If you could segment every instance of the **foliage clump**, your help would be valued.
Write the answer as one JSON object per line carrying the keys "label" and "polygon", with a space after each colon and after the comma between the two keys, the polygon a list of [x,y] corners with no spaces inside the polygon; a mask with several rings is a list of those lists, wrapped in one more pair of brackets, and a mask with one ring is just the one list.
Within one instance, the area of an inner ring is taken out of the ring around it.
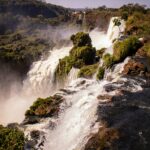
{"label": "foliage clump", "polygon": [[97,75],[97,79],[100,80],[102,80],[104,76],[105,70],[103,67],[99,67]]}
{"label": "foliage clump", "polygon": [[1,124],[0,126],[0,150],[23,150],[24,148],[24,143],[25,141],[24,134],[23,132],[19,130],[14,128],[13,130],[13,128],[3,127]]}
{"label": "foliage clump", "polygon": [[89,36],[89,34],[81,32],[80,32],[75,35],[72,35],[71,38],[72,41],[74,46],[73,47],[70,52],[70,55],[62,59],[61,58],[57,67],[55,73],[56,79],[64,78],[70,71],[72,67],[79,68],[79,69],[87,65],[91,65],[96,62],[95,61],[96,52],[95,48],[92,47],[91,40]]}
{"label": "foliage clump", "polygon": [[128,38],[123,41],[119,41],[115,43],[113,49],[114,47],[113,56],[115,62],[120,62],[124,60],[127,56],[130,56],[134,54],[138,49],[139,48],[142,46],[140,41],[139,41],[137,37],[134,37],[132,36]]}
{"label": "foliage clump", "polygon": [[63,98],[62,97],[58,95],[55,95],[44,99],[42,98],[38,98],[33,104],[30,108],[30,109],[26,111],[25,116],[26,114],[26,117],[30,116],[34,116],[45,117],[51,116],[58,113],[59,109],[59,105],[63,100]]}
{"label": "foliage clump", "polygon": [[[93,48],[89,46],[83,46],[81,47],[75,47],[71,50],[70,54],[74,61],[73,66],[77,68],[80,68],[84,65],[88,65],[93,64],[95,60],[95,56],[96,52],[95,48]],[[82,63],[80,64],[76,63],[79,62],[78,61]]]}
{"label": "foliage clump", "polygon": [[126,31],[125,29],[126,34],[140,36],[140,37],[142,36],[146,37],[150,35],[150,26],[149,22],[150,18],[150,13],[144,14],[145,13],[136,12],[134,13],[130,16],[129,16],[127,21],[126,24]]}
{"label": "foliage clump", "polygon": [[146,43],[145,44],[143,48],[147,55],[148,56],[150,57],[150,41]]}
{"label": "foliage clump", "polygon": [[78,75],[78,77],[89,78],[90,78],[96,73],[98,66],[98,64],[93,64],[95,65],[90,65],[82,67],[79,72]]}
{"label": "foliage clump", "polygon": [[105,68],[113,67],[111,66],[114,64],[114,60],[112,55],[108,54],[106,54],[103,56],[103,60]]}
{"label": "foliage clump", "polygon": [[103,48],[101,49],[96,51],[96,57],[100,58],[98,59],[102,58],[103,55],[106,49],[107,48]]}
{"label": "foliage clump", "polygon": [[88,33],[80,32],[78,32],[75,36],[74,33],[71,37],[71,41],[73,42],[74,47],[88,46],[92,46],[91,43],[91,39]]}

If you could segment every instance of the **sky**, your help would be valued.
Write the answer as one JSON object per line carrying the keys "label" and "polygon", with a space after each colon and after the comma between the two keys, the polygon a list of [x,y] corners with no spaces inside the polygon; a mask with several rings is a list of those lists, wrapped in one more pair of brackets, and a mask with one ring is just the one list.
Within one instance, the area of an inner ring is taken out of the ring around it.
{"label": "sky", "polygon": [[59,5],[72,8],[84,8],[86,7],[91,8],[98,7],[104,5],[106,5],[108,7],[112,7],[114,8],[122,6],[123,4],[134,3],[144,4],[148,6],[149,8],[150,6],[150,0],[45,0],[50,3]]}

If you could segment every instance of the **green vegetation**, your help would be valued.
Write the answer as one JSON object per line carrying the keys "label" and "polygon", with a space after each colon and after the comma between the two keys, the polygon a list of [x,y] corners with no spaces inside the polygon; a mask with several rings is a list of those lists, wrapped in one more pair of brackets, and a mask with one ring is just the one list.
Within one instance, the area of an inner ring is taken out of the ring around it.
{"label": "green vegetation", "polygon": [[[77,68],[80,68],[84,65],[89,65],[94,63],[95,59],[96,52],[95,48],[93,48],[89,46],[84,46],[80,47],[75,47],[71,50],[70,54],[73,58],[74,60],[74,64],[73,66]],[[82,63],[80,64],[76,63],[79,62],[78,61]]]}
{"label": "green vegetation", "polygon": [[112,56],[109,54],[105,54],[103,57],[104,67],[106,68],[113,67],[111,66],[115,63],[114,62],[113,56]]}
{"label": "green vegetation", "polygon": [[88,78],[92,78],[92,76],[96,73],[98,66],[98,64],[93,64],[95,65],[90,65],[82,67],[79,72],[78,75],[78,77]]}
{"label": "green vegetation", "polygon": [[44,3],[37,0],[31,1],[33,0],[1,0],[0,3],[0,63],[5,64],[21,75],[20,77],[25,76],[31,65],[33,61],[35,61],[39,59],[43,53],[47,53],[49,49],[53,47],[56,43],[53,42],[52,35],[48,35],[47,31],[48,31],[50,26],[55,26],[63,23],[68,21],[68,18],[70,13],[69,9],[66,9],[62,7],[54,5]]}
{"label": "green vegetation", "polygon": [[71,38],[71,39],[73,43],[74,47],[90,46],[92,46],[91,43],[91,39],[88,33],[80,32],[79,31],[76,35],[72,35]]}
{"label": "green vegetation", "polygon": [[105,53],[106,48],[102,48],[102,49],[96,51],[96,55],[97,57],[102,58],[104,51]]}
{"label": "green vegetation", "polygon": [[130,17],[129,15],[126,25],[126,33],[130,35],[136,35],[140,37],[144,37],[142,36],[146,37],[150,35],[150,26],[149,22],[150,18],[150,13],[146,12],[148,13],[145,14],[138,12],[133,13]]}
{"label": "green vegetation", "polygon": [[17,129],[10,128],[6,127],[4,127],[0,125],[0,150],[23,150],[24,148],[24,143],[25,141],[23,132]]}
{"label": "green vegetation", "polygon": [[104,76],[105,70],[103,67],[99,67],[97,75],[97,79],[100,80],[102,80]]}
{"label": "green vegetation", "polygon": [[63,100],[63,98],[62,97],[58,95],[54,95],[54,96],[49,97],[45,99],[39,98],[37,99],[30,108],[30,109],[26,111],[25,115],[27,116],[25,117],[32,116],[47,117],[51,116],[58,113],[59,109],[59,105]]}
{"label": "green vegetation", "polygon": [[61,78],[61,79],[68,75],[68,74],[70,71],[73,65],[73,61],[72,57],[67,56],[65,57],[64,58],[59,60],[59,65],[58,65],[55,73],[55,77],[57,78]]}
{"label": "green vegetation", "polygon": [[60,79],[65,78],[65,77],[70,71],[72,67],[79,68],[81,68],[87,65],[91,65],[96,62],[95,61],[96,52],[95,48],[93,48],[91,44],[91,40],[89,36],[89,34],[81,32],[80,32],[75,35],[72,35],[71,37],[72,43],[73,41],[74,47],[71,49],[70,54],[70,55],[60,60],[55,73],[56,79]]}
{"label": "green vegetation", "polygon": [[144,51],[148,54],[146,55],[150,57],[150,41],[148,41],[144,46],[144,48],[143,46]]}
{"label": "green vegetation", "polygon": [[[29,36],[26,32],[22,30],[23,31],[17,31],[14,33],[7,35],[0,35],[0,61],[4,62],[5,63],[9,63],[12,69],[16,70],[21,73],[24,74],[26,73],[29,68],[31,63],[36,60],[40,57],[42,53],[47,52],[50,46],[50,43],[45,39],[38,38],[38,33],[34,34],[34,33]],[[52,44],[51,45],[52,47]]]}
{"label": "green vegetation", "polygon": [[134,54],[138,49],[139,48],[142,46],[140,41],[137,39],[139,38],[133,37],[132,36],[128,38],[123,41],[119,41],[114,44],[114,48],[113,57],[115,62],[119,62],[124,60],[127,56],[130,56]]}

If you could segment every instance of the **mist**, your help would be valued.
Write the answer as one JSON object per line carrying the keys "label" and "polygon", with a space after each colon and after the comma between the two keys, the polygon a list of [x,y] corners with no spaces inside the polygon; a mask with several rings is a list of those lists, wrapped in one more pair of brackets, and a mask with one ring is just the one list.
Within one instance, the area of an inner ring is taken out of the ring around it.
{"label": "mist", "polygon": [[[38,34],[40,39],[43,39],[52,44],[54,44],[48,49],[47,50],[47,55],[45,55],[45,51],[37,61],[33,62],[30,68],[26,74],[22,76],[21,74],[16,71],[12,70],[11,66],[9,64],[0,62],[1,67],[0,78],[0,116],[1,116],[0,120],[0,124],[7,125],[7,124],[15,122],[20,123],[24,120],[26,111],[33,103],[38,97],[45,97],[50,96],[51,92],[50,91],[46,91],[46,86],[51,86],[46,84],[48,84],[48,82],[43,84],[44,76],[41,76],[41,82],[38,81],[38,75],[41,74],[40,69],[41,68],[37,68],[37,76],[34,74],[30,75],[32,74],[29,73],[36,69],[36,63],[42,66],[41,62],[47,61],[48,57],[49,56],[50,56],[53,51],[57,49],[58,55],[61,52],[63,52],[63,46],[65,49],[69,45],[71,45],[70,36],[80,30],[78,27],[69,27],[69,28],[63,25],[61,25],[56,27],[48,26],[42,29],[38,30]],[[37,90],[33,89],[33,87],[35,83],[37,83],[39,88],[44,90],[39,92],[37,87]],[[35,75],[35,81],[31,78]],[[51,80],[49,76],[47,76],[47,80]],[[58,57],[57,62],[58,64],[59,59]],[[42,67],[41,67],[42,70],[44,68]],[[63,57],[63,55],[59,57]],[[21,23],[20,26],[22,26]],[[70,51],[70,46],[69,49]],[[59,51],[60,48],[60,52]]]}

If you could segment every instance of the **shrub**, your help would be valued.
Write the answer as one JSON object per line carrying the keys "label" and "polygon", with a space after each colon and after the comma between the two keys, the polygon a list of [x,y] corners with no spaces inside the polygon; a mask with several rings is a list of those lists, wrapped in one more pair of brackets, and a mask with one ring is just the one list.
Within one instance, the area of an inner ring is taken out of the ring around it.
{"label": "shrub", "polygon": [[90,78],[96,73],[98,66],[98,64],[94,64],[94,65],[85,66],[81,68],[78,74],[78,77]]}
{"label": "shrub", "polygon": [[105,70],[103,67],[100,67],[97,74],[97,78],[98,80],[102,80],[104,76]]}
{"label": "shrub", "polygon": [[134,54],[138,49],[139,48],[141,47],[141,42],[137,39],[139,38],[134,37],[130,37],[128,38],[123,41],[119,41],[115,43],[113,49],[114,49],[113,53],[114,61],[118,62],[122,61],[128,56],[130,56]]}
{"label": "shrub", "polygon": [[25,140],[24,137],[24,133],[21,131],[20,130],[6,127],[4,127],[0,125],[0,150],[23,150],[24,148],[24,144]]}
{"label": "shrub", "polygon": [[107,68],[112,67],[112,66],[114,63],[114,61],[113,56],[112,56],[109,54],[105,54],[103,57],[104,66]]}
{"label": "shrub", "polygon": [[73,41],[74,46],[78,47],[85,46],[92,46],[91,43],[91,39],[88,33],[80,32],[79,31],[76,35],[72,35],[71,37],[72,43]]}
{"label": "shrub", "polygon": [[72,67],[79,68],[80,68],[86,65],[90,65],[94,63],[95,61],[96,50],[91,45],[91,40],[88,34],[81,32],[80,32],[75,35],[72,35],[71,40],[73,41],[74,47],[71,49],[70,54],[70,55],[60,60],[56,70],[55,73],[56,80],[60,78],[61,79],[65,77],[70,71]]}
{"label": "shrub", "polygon": [[126,22],[128,18],[128,13],[129,12],[125,11],[123,13],[122,11],[121,18],[122,20],[123,18]]}

